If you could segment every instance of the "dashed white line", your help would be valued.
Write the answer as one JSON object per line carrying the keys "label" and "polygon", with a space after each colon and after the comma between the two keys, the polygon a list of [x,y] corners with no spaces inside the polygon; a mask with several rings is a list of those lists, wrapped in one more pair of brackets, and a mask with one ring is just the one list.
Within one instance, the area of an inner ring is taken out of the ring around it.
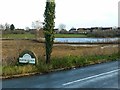
{"label": "dashed white line", "polygon": [[81,79],[69,82],[62,84],[64,86],[69,85],[74,83],[79,82],[90,79],[94,78],[108,74],[116,72],[120,70],[120,69],[118,69],[116,70],[111,71],[104,73],[103,73],[96,75],[88,77]]}

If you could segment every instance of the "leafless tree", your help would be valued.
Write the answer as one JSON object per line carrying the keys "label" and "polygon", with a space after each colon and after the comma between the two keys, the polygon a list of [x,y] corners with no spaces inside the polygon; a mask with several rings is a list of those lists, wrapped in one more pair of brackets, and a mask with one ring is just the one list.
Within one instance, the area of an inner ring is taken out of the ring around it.
{"label": "leafless tree", "polygon": [[4,30],[5,28],[6,27],[2,24],[0,24],[0,30]]}
{"label": "leafless tree", "polygon": [[61,30],[65,30],[66,26],[65,24],[60,24],[59,27],[60,32]]}
{"label": "leafless tree", "polygon": [[9,30],[10,29],[10,25],[7,23],[5,23],[5,30]]}
{"label": "leafless tree", "polygon": [[36,29],[35,34],[37,40],[41,40],[42,37],[43,39],[43,28],[42,30],[43,26],[43,22],[42,22],[39,20],[32,22],[32,29]]}
{"label": "leafless tree", "polygon": [[39,30],[39,29],[43,28],[43,22],[39,21],[41,20],[37,20],[33,22],[32,23],[32,28],[35,29]]}
{"label": "leafless tree", "polygon": [[29,27],[25,27],[25,30],[28,31],[31,29]]}

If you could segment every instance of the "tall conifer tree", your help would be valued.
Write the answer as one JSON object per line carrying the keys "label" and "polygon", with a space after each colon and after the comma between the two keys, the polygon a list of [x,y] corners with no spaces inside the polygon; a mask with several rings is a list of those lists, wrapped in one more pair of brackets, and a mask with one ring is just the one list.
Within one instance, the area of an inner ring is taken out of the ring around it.
{"label": "tall conifer tree", "polygon": [[45,17],[44,22],[45,22],[44,27],[45,42],[46,52],[46,63],[50,63],[52,50],[53,45],[54,41],[54,27],[55,21],[54,23],[55,15],[55,0],[47,0],[46,3],[46,8],[44,14],[44,19]]}

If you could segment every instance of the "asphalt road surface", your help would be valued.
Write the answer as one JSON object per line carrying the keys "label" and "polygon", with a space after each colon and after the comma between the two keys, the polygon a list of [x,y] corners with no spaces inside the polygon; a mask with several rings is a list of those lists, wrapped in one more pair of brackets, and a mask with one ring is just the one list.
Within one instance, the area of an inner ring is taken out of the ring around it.
{"label": "asphalt road surface", "polygon": [[75,68],[70,70],[64,71],[53,72],[45,75],[40,75],[30,76],[19,78],[17,78],[5,80],[2,81],[2,88],[119,88],[118,78],[119,74],[120,68],[118,68],[118,61],[114,61],[114,62],[103,63],[101,64],[93,65],[85,67],[75,69]]}

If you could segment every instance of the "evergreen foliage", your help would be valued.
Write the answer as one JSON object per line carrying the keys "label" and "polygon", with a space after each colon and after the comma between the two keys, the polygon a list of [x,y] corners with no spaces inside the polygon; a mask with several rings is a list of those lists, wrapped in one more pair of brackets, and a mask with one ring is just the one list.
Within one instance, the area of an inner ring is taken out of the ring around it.
{"label": "evergreen foliage", "polygon": [[54,23],[55,15],[55,0],[47,0],[46,4],[46,8],[44,14],[44,19],[45,17],[44,22],[45,22],[44,27],[44,33],[45,39],[46,53],[46,63],[50,63],[50,61],[52,50],[53,45],[54,41],[54,27],[55,21]]}
{"label": "evergreen foliage", "polygon": [[12,23],[10,26],[10,30],[14,30],[15,28],[15,27]]}

